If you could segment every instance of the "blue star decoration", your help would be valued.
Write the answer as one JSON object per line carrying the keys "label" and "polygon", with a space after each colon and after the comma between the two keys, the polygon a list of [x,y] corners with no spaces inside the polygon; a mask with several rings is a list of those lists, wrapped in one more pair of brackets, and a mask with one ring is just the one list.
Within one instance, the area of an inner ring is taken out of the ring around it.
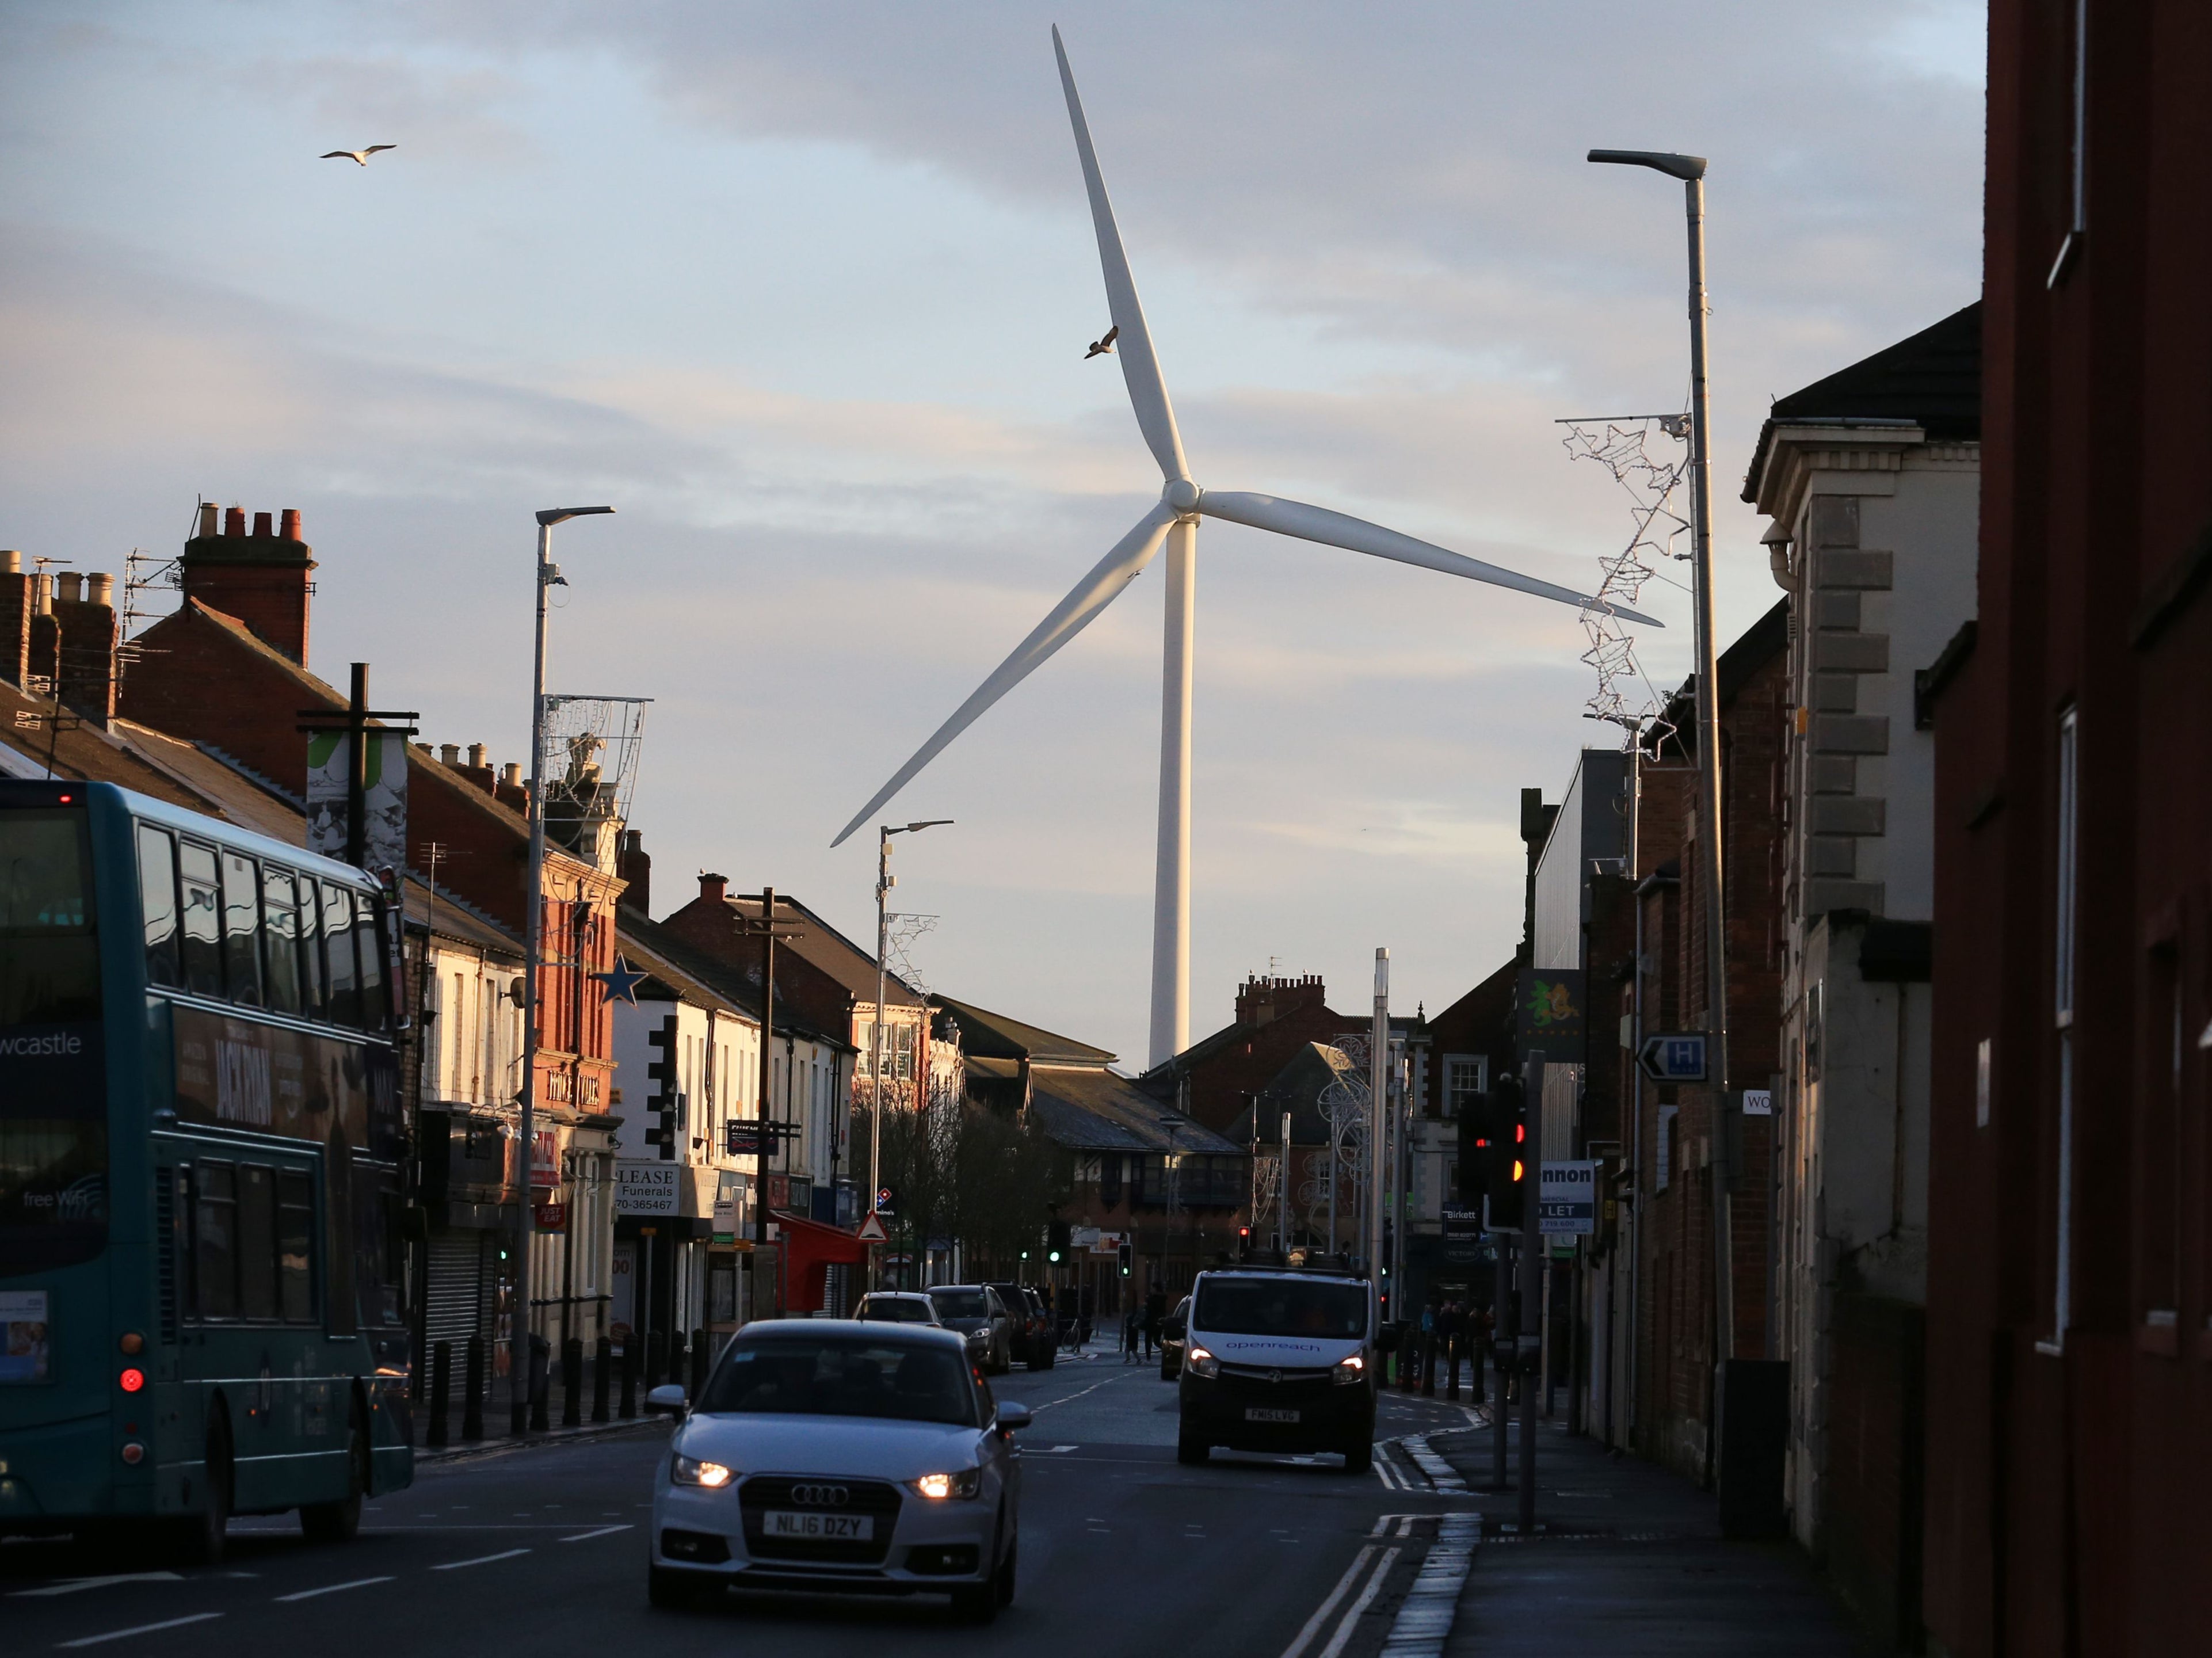
{"label": "blue star decoration", "polygon": [[635,987],[650,975],[630,968],[618,952],[612,970],[587,975],[602,985],[604,994],[610,1002],[619,1000],[632,1005],[636,1005]]}

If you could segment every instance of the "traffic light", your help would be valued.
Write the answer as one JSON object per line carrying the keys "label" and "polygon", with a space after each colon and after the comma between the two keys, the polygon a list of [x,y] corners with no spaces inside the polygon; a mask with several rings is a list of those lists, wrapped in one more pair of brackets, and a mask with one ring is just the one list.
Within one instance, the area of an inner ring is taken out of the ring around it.
{"label": "traffic light", "polygon": [[1249,1260],[1251,1253],[1251,1242],[1252,1228],[1248,1224],[1240,1226],[1238,1230],[1238,1257],[1240,1260]]}
{"label": "traffic light", "polygon": [[1117,1246],[1117,1260],[1119,1275],[1123,1278],[1131,1278],[1133,1270],[1133,1250],[1131,1243],[1126,1238]]}
{"label": "traffic light", "polygon": [[1522,1230],[1532,1179],[1525,1095],[1518,1080],[1508,1074],[1492,1090],[1486,1124],[1486,1230]]}
{"label": "traffic light", "polygon": [[1051,1264],[1058,1264],[1068,1259],[1072,1253],[1072,1227],[1069,1222],[1054,1219],[1048,1222],[1047,1259]]}

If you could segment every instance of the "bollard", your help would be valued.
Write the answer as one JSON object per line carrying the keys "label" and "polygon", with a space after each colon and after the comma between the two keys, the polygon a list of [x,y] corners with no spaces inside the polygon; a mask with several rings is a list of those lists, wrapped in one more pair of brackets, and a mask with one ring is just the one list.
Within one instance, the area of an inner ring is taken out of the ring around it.
{"label": "bollard", "polygon": [[610,1370],[611,1367],[611,1343],[606,1336],[601,1336],[597,1340],[593,1357],[592,1403],[592,1421],[595,1424],[605,1424],[610,1420],[609,1406]]}
{"label": "bollard", "polygon": [[642,1378],[643,1388],[648,1393],[659,1384],[666,1372],[668,1356],[667,1337],[664,1332],[653,1331],[647,1335],[646,1341],[644,1375]]}
{"label": "bollard", "polygon": [[448,1415],[450,1398],[451,1342],[441,1341],[434,1344],[433,1350],[428,1417],[423,1442],[428,1448],[443,1448],[448,1442]]}
{"label": "bollard", "polygon": [[682,1388],[687,1384],[684,1333],[680,1328],[670,1333],[667,1368],[664,1373],[666,1383]]}
{"label": "bollard", "polygon": [[1436,1393],[1435,1370],[1437,1360],[1437,1337],[1431,1330],[1423,1336],[1422,1392],[1425,1397],[1433,1397]]}
{"label": "bollard", "polygon": [[483,1337],[478,1333],[469,1338],[465,1353],[465,1396],[463,1411],[462,1439],[472,1443],[483,1438],[483,1406],[485,1382],[485,1354]]}
{"label": "bollard", "polygon": [[550,1340],[532,1332],[528,1339],[528,1366],[525,1380],[528,1391],[528,1430],[534,1432],[544,1432],[549,1426],[547,1411],[550,1386]]}
{"label": "bollard", "polygon": [[695,1403],[703,1392],[709,1367],[709,1349],[707,1331],[696,1328],[692,1333],[690,1369],[691,1381],[687,1397]]}
{"label": "bollard", "polygon": [[581,1398],[583,1384],[583,1351],[580,1339],[571,1338],[563,1341],[562,1360],[564,1400],[562,1421],[562,1427],[577,1427],[581,1424]]}
{"label": "bollard", "polygon": [[625,1336],[622,1362],[622,1374],[618,1414],[623,1420],[634,1419],[637,1414],[638,1351],[635,1335]]}
{"label": "bollard", "polygon": [[1455,1331],[1446,1340],[1448,1386],[1446,1396],[1449,1400],[1456,1401],[1461,1399],[1460,1369],[1460,1334]]}

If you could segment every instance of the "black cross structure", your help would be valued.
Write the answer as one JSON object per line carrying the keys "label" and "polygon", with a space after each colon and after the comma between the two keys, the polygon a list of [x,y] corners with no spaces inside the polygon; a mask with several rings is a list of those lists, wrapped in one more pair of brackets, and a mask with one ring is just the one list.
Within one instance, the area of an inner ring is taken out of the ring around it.
{"label": "black cross structure", "polygon": [[[343,714],[325,708],[296,711],[298,718],[313,722],[295,728],[307,733],[339,730],[349,735],[346,847],[345,860],[358,867],[363,865],[365,855],[366,736],[371,729],[369,720],[419,720],[419,711],[377,711],[368,708],[368,663],[352,663],[349,705]],[[379,731],[409,738],[419,733],[416,726],[374,727]]]}
{"label": "black cross structure", "polygon": [[[757,1121],[765,1127],[771,1125],[775,940],[798,936],[799,927],[793,923],[779,924],[775,919],[776,896],[772,886],[762,891],[760,917],[737,916],[735,925],[738,937],[758,937],[763,943],[763,1017]],[[755,1197],[756,1243],[764,1245],[767,1241],[765,1170],[759,1171]],[[788,1121],[775,1124],[775,1137],[787,1169],[789,1143],[798,1132]],[[765,1152],[756,1163],[765,1162]]]}

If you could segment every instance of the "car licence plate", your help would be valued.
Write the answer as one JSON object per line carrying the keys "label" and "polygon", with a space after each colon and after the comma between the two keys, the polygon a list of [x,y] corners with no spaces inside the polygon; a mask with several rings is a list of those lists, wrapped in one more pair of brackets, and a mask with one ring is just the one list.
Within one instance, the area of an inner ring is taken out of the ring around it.
{"label": "car licence plate", "polygon": [[1260,1407],[1248,1407],[1245,1412],[1245,1419],[1249,1422],[1275,1424],[1297,1424],[1301,1418],[1300,1412],[1293,1409]]}
{"label": "car licence plate", "polygon": [[872,1540],[872,1517],[803,1512],[770,1511],[764,1515],[765,1533],[770,1537],[824,1540]]}

